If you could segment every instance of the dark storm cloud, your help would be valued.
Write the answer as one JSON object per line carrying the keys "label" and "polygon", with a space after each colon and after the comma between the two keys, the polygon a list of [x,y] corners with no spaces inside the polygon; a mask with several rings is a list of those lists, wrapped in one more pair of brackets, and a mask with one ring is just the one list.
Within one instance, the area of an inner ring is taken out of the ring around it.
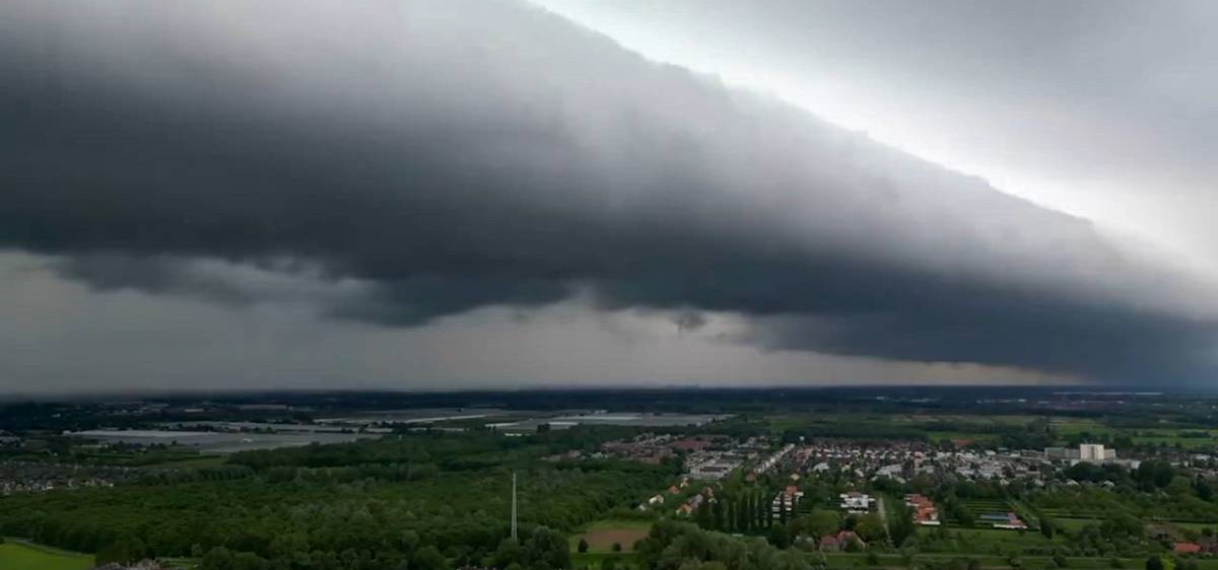
{"label": "dark storm cloud", "polygon": [[0,245],[62,257],[61,273],[102,289],[129,288],[246,304],[300,293],[289,287],[251,285],[241,268],[321,281],[312,299],[328,315],[389,325],[411,325],[489,305],[543,306],[588,292],[599,307],[739,313],[757,325],[744,339],[766,346],[898,359],[1009,365],[1119,380],[1192,379],[1211,369],[1216,315],[1207,284],[1136,256],[1101,238],[1090,224],[997,192],[985,183],[903,155],[791,109],[672,67],[651,64],[606,40],[538,10],[504,2],[365,3],[226,2],[157,4],[117,2],[19,2],[0,7],[0,58],[3,74],[0,186]]}

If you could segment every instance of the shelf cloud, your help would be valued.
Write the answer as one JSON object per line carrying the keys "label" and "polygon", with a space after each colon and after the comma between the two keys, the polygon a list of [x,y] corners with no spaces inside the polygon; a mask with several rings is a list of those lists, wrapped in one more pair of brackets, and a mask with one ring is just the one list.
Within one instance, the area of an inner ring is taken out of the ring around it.
{"label": "shelf cloud", "polygon": [[1070,375],[1105,382],[1201,382],[1215,371],[1218,312],[1213,279],[1107,235],[1089,221],[1040,207],[942,166],[916,159],[761,95],[728,88],[713,78],[648,60],[542,9],[511,2],[268,2],[146,3],[10,1],[0,8],[1,154],[0,247],[50,257],[57,275],[101,291],[129,289],[234,306],[292,303],[310,305],[322,321],[366,323],[385,328],[427,328],[441,319],[495,306],[527,312],[580,299],[596,311],[659,311],[684,330],[696,331],[722,315],[745,324],[720,340],[768,349],[920,362],[981,364]]}

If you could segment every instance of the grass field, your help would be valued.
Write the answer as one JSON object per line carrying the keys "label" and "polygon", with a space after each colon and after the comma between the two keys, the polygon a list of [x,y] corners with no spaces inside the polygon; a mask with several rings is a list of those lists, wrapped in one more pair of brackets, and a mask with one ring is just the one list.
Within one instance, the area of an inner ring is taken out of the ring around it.
{"label": "grass field", "polygon": [[0,569],[5,570],[81,570],[94,567],[94,557],[90,555],[66,552],[10,539],[0,546]]}
{"label": "grass field", "polygon": [[[1054,418],[1052,422],[1053,427],[1061,437],[1068,437],[1085,433],[1094,436],[1109,436],[1128,435],[1136,445],[1161,445],[1174,446],[1178,445],[1183,448],[1211,447],[1218,444],[1218,430],[1194,428],[1169,428],[1149,427],[1127,428],[1113,427],[1094,420],[1073,418]],[[1209,437],[1188,437],[1184,434],[1204,434]]]}
{"label": "grass field", "polygon": [[1063,517],[1056,517],[1052,519],[1053,525],[1061,529],[1071,532],[1077,532],[1088,525],[1095,524],[1097,525],[1103,522],[1102,518]]}
{"label": "grass field", "polygon": [[573,552],[571,556],[572,567],[576,569],[588,568],[594,570],[601,568],[605,559],[611,558],[615,561],[618,568],[622,568],[628,566],[633,567],[637,567],[635,554],[631,553],[587,553],[581,554]]}
{"label": "grass field", "polygon": [[[983,568],[1011,568],[1005,556],[956,554],[919,554],[914,557],[914,566],[918,566],[919,561],[933,561],[941,563],[951,559],[958,559],[962,561],[977,560]],[[859,553],[827,553],[826,558],[829,568],[871,568],[865,563],[866,555]],[[1090,570],[1112,569],[1112,557],[1067,557],[1068,568]],[[1038,570],[1055,568],[1052,558],[1045,556],[1020,557],[1021,568]],[[879,565],[875,568],[907,568],[899,555],[884,554],[879,556]],[[1143,567],[1144,559],[1121,558],[1121,566],[1126,569],[1137,570]],[[1218,559],[1198,560],[1200,570],[1218,570]]]}
{"label": "grass field", "polygon": [[578,544],[581,538],[587,541],[589,545],[589,554],[597,554],[612,553],[614,543],[620,544],[623,552],[632,552],[635,542],[640,539],[646,537],[652,525],[652,521],[642,520],[609,519],[594,522],[587,525],[582,532],[574,535],[570,539],[571,552],[576,552]]}

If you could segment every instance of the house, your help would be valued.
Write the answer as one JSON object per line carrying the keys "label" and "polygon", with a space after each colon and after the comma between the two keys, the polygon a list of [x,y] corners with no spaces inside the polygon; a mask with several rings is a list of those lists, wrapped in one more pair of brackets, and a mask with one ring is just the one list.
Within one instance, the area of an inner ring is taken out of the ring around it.
{"label": "house", "polygon": [[840,550],[841,546],[835,535],[826,535],[821,537],[818,543],[819,549],[822,551],[827,551],[832,552]]}
{"label": "house", "polygon": [[838,495],[841,501],[839,507],[843,510],[852,514],[864,514],[871,511],[875,503],[875,499],[865,493],[853,492]]}
{"label": "house", "polygon": [[822,536],[818,542],[819,549],[823,551],[858,550],[866,547],[866,543],[853,532],[847,530],[839,531],[836,535],[829,534]]}
{"label": "house", "polygon": [[672,443],[671,446],[675,450],[687,452],[699,451],[707,448],[711,446],[712,442],[704,440],[694,439],[684,439]]}
{"label": "house", "polygon": [[992,528],[1014,530],[1022,530],[1028,528],[1018,517],[1014,512],[988,512],[979,515],[978,519],[983,522],[992,524]]}
{"label": "house", "polygon": [[920,494],[910,494],[905,496],[905,502],[913,511],[913,517],[915,524],[926,526],[940,526],[940,521],[936,506],[932,500]]}
{"label": "house", "polygon": [[842,530],[837,534],[836,538],[840,549],[852,551],[861,550],[866,548],[866,543],[852,531]]}
{"label": "house", "polygon": [[780,519],[787,515],[793,514],[798,504],[802,499],[804,494],[797,486],[789,485],[772,500],[771,506],[772,518],[776,519]]}
{"label": "house", "polygon": [[1173,551],[1178,554],[1197,554],[1202,552],[1202,548],[1199,544],[1188,542],[1178,542],[1173,546]]}
{"label": "house", "polygon": [[880,468],[876,471],[876,476],[880,476],[892,478],[899,478],[902,474],[904,469],[902,464],[889,464],[891,465],[886,465]]}
{"label": "house", "polygon": [[652,506],[658,506],[664,504],[664,499],[663,495],[658,494],[648,499],[648,504]]}
{"label": "house", "polygon": [[95,567],[90,570],[162,570],[166,567],[154,560],[150,559],[144,559],[129,566],[125,566],[114,562]]}
{"label": "house", "polygon": [[676,495],[680,493],[680,489],[676,486],[674,485],[675,486],[670,486],[667,491],[670,495]]}
{"label": "house", "polygon": [[675,513],[680,516],[689,516],[694,512],[694,508],[687,503],[684,503],[676,509]]}

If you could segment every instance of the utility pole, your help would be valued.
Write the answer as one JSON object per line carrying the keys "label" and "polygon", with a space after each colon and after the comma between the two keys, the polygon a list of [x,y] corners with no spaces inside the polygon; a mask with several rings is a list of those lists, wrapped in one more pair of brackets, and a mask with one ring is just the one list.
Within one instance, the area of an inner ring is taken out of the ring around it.
{"label": "utility pole", "polygon": [[511,540],[518,543],[517,530],[517,475],[514,470],[512,473],[512,499],[511,522]]}

